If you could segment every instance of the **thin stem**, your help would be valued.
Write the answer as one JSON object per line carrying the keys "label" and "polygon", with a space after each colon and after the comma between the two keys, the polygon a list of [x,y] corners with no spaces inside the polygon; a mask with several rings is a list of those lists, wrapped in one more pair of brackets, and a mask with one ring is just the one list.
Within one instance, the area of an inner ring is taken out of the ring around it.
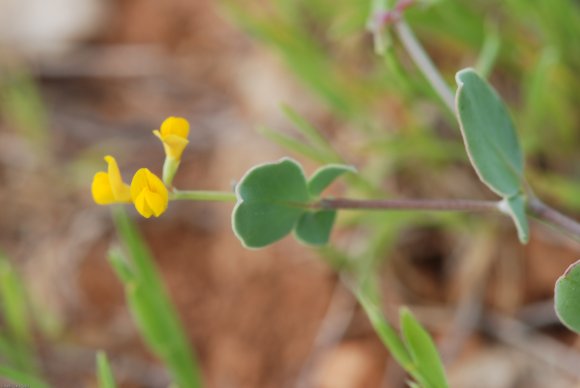
{"label": "thin stem", "polygon": [[237,200],[236,194],[231,192],[215,191],[184,191],[174,190],[170,195],[170,200],[181,200],[204,201],[233,202],[236,202]]}
{"label": "thin stem", "polygon": [[424,200],[408,199],[386,200],[362,200],[343,198],[324,198],[312,206],[324,209],[352,209],[375,210],[419,210],[442,211],[466,211],[470,212],[485,211],[498,211],[499,202],[493,201],[471,200]]}
{"label": "thin stem", "polygon": [[401,18],[394,26],[398,37],[406,50],[414,62],[431,84],[437,93],[453,114],[455,112],[454,95],[446,82],[443,78],[439,71],[435,66],[426,52],[415,36],[413,32],[404,20]]}
{"label": "thin stem", "polygon": [[168,187],[172,187],[172,183],[178,167],[180,162],[177,160],[166,157],[164,161],[162,175],[162,179],[164,184]]}
{"label": "thin stem", "polygon": [[571,237],[580,242],[580,223],[573,219],[563,214],[543,203],[542,201],[535,197],[530,197],[528,201],[528,211],[530,215],[557,228],[558,229],[567,233]]}

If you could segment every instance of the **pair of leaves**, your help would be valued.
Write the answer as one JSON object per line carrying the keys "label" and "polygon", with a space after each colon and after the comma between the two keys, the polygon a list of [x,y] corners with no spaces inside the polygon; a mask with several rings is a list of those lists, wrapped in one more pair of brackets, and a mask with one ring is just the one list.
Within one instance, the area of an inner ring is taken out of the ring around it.
{"label": "pair of leaves", "polygon": [[525,244],[529,239],[529,228],[526,213],[526,197],[524,191],[524,159],[519,143],[517,133],[505,105],[493,88],[472,69],[467,68],[458,72],[456,76],[458,87],[456,97],[456,108],[461,130],[469,158],[481,181],[487,185],[494,192],[503,197],[500,209],[509,215],[515,223],[520,241]]}
{"label": "pair of leaves", "polygon": [[413,378],[419,384],[411,383],[409,386],[427,388],[448,388],[444,367],[437,349],[430,335],[408,309],[404,308],[400,310],[400,321],[401,335],[399,336],[386,319],[376,302],[370,298],[366,292],[360,292],[357,296],[379,337],[389,350],[392,356]]}
{"label": "pair of leaves", "polygon": [[236,193],[238,201],[232,215],[232,223],[235,234],[247,248],[261,248],[280,240],[293,230],[298,240],[311,245],[324,245],[328,240],[336,215],[336,210],[310,209],[311,205],[334,180],[346,172],[354,172],[353,167],[335,164],[327,165],[317,170],[308,181],[305,176],[302,168],[295,160],[284,158],[277,162],[260,165],[248,171],[237,186]]}

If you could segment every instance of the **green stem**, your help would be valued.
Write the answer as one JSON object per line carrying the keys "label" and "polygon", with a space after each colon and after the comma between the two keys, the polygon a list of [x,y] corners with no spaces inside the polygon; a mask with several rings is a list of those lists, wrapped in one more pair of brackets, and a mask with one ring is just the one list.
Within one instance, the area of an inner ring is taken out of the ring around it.
{"label": "green stem", "polygon": [[164,184],[168,187],[172,187],[172,183],[180,164],[180,160],[166,157],[163,166],[163,172],[162,179]]}
{"label": "green stem", "polygon": [[398,37],[411,58],[427,79],[448,108],[453,113],[455,112],[454,95],[446,82],[443,78],[439,71],[435,66],[426,51],[417,39],[411,29],[402,18],[394,26]]}
{"label": "green stem", "polygon": [[232,192],[216,191],[207,191],[203,190],[197,191],[186,191],[174,190],[170,195],[170,200],[180,200],[203,201],[233,202],[236,202],[237,200],[236,194]]}
{"label": "green stem", "polygon": [[577,221],[561,213],[547,205],[537,198],[532,196],[528,199],[528,213],[533,217],[548,224],[557,229],[566,233],[570,237],[579,242],[580,242],[580,223]]}
{"label": "green stem", "polygon": [[[332,210],[347,209],[372,210],[402,210],[451,211],[478,212],[495,211],[501,211],[499,205],[502,202],[481,200],[443,199],[393,199],[363,200],[344,198],[322,198],[321,200],[310,205],[311,208]],[[563,232],[576,241],[580,241],[580,223],[550,207],[542,202],[536,197],[530,196],[528,203],[527,213],[538,220],[548,224]]]}

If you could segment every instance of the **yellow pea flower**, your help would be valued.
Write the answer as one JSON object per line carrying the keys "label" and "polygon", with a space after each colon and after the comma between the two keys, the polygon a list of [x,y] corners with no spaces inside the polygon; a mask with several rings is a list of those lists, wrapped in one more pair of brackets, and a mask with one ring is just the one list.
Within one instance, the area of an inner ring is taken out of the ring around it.
{"label": "yellow pea flower", "polygon": [[114,157],[107,155],[104,159],[108,165],[108,172],[101,171],[96,173],[94,176],[91,189],[93,198],[96,203],[100,205],[106,205],[116,203],[126,203],[131,202],[131,196],[129,186],[123,182],[117,163]]}
{"label": "yellow pea flower", "polygon": [[162,124],[160,130],[154,130],[153,133],[162,141],[165,152],[168,158],[176,160],[180,160],[183,152],[189,142],[187,139],[189,132],[189,124],[186,119],[179,117],[168,117]]}
{"label": "yellow pea flower", "polygon": [[160,130],[154,130],[153,132],[162,142],[166,155],[165,161],[163,167],[163,181],[168,188],[172,186],[173,179],[179,167],[181,157],[184,150],[188,143],[187,137],[189,133],[189,124],[186,119],[179,117],[168,117],[162,124]]}
{"label": "yellow pea flower", "polygon": [[160,179],[147,168],[140,168],[135,174],[131,183],[130,190],[130,195],[136,209],[144,218],[149,218],[153,215],[158,218],[167,208],[168,204],[168,190]]}

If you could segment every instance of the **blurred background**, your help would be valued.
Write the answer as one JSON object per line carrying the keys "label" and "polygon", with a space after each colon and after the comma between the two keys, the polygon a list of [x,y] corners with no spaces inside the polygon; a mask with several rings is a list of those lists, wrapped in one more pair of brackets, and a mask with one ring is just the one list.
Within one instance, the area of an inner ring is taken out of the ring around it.
{"label": "blurred background", "polygon": [[[386,53],[376,55],[373,39],[366,29],[372,2],[339,0],[210,1],[206,0],[0,0],[0,280],[18,279],[31,332],[31,359],[41,379],[55,387],[95,386],[95,351],[105,350],[121,387],[167,387],[171,377],[142,342],[128,311],[122,287],[106,259],[108,248],[117,240],[109,208],[94,205],[89,192],[93,173],[106,168],[102,156],[115,155],[126,181],[141,166],[160,174],[164,156],[162,147],[151,133],[168,116],[183,116],[191,122],[190,142],[174,184],[181,189],[229,190],[254,165],[289,155],[302,161],[308,174],[323,162],[342,161],[357,166],[361,178],[333,186],[331,194],[364,198],[444,198],[495,199],[470,168],[456,123],[394,37],[385,36]],[[208,387],[404,387],[406,376],[389,357],[356,301],[340,280],[343,272],[365,270],[380,277],[385,311],[395,321],[398,305],[408,305],[440,344],[452,387],[572,387],[580,380],[580,342],[559,324],[552,309],[553,285],[560,274],[580,256],[580,246],[540,224],[533,224],[530,244],[521,247],[511,221],[495,215],[342,212],[328,248],[316,250],[303,247],[290,238],[258,251],[244,250],[230,229],[231,204],[174,202],[160,219],[143,220],[131,211],[147,241],[198,359]],[[580,217],[580,47],[580,4],[573,0],[554,0],[550,2],[423,0],[407,12],[407,19],[452,87],[454,73],[470,65],[485,73],[510,106],[527,155],[528,179],[539,196],[568,215]],[[0,318],[0,365],[17,366],[12,353],[5,291]],[[284,105],[318,129],[328,143],[313,145],[282,109]]]}

